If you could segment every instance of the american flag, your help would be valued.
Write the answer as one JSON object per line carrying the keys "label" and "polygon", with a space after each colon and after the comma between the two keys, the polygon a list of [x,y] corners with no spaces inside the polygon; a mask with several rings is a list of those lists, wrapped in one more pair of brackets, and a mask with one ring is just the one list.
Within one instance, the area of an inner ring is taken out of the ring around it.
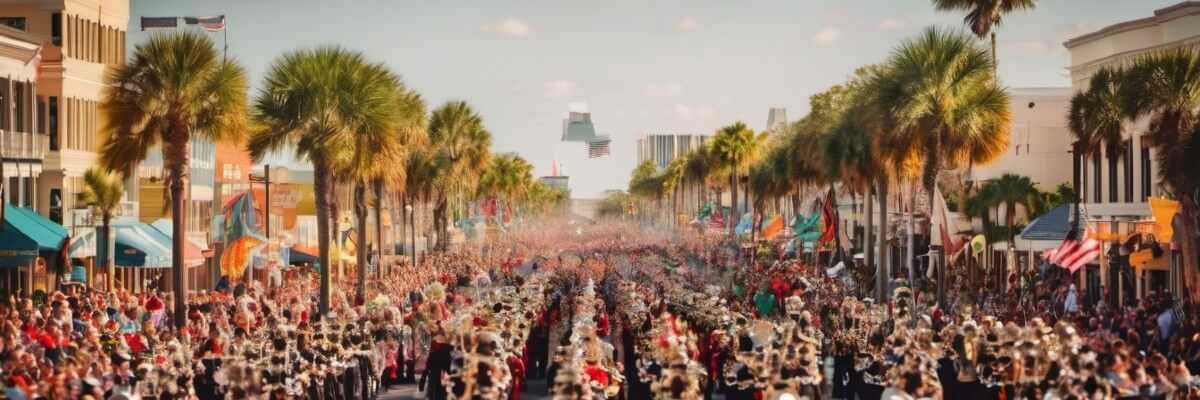
{"label": "american flag", "polygon": [[184,17],[185,23],[191,25],[198,25],[204,29],[211,32],[216,32],[225,30],[226,24],[226,20],[224,15],[218,16],[194,17]]}
{"label": "american flag", "polygon": [[606,135],[604,136],[597,136],[596,138],[588,140],[588,158],[596,158],[610,155],[610,151],[611,139]]}
{"label": "american flag", "polygon": [[1043,258],[1052,263],[1067,269],[1071,273],[1073,273],[1098,257],[1100,253],[1101,243],[1097,240],[1092,238],[1091,232],[1087,231],[1082,241],[1076,240],[1074,232],[1068,235],[1067,239],[1057,248],[1049,250],[1043,253]]}

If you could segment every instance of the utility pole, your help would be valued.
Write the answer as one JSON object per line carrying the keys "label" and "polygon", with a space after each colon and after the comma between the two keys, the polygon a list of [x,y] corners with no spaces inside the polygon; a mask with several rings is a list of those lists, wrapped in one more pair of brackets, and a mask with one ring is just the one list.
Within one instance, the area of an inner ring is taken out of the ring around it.
{"label": "utility pole", "polygon": [[271,186],[270,177],[270,165],[266,164],[264,167],[264,181],[265,191],[264,207],[266,216],[265,221],[265,233],[268,240],[271,238],[271,217],[270,184]]}

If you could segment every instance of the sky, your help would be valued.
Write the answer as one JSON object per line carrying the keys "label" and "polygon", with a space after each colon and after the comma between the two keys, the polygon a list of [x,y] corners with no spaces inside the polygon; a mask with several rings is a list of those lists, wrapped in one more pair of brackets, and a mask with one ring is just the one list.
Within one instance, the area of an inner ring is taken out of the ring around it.
{"label": "sky", "polygon": [[[362,51],[368,58],[385,62],[428,101],[430,110],[449,100],[465,100],[479,112],[493,137],[493,152],[517,152],[535,167],[535,176],[550,175],[553,162],[569,177],[573,198],[599,197],[605,189],[624,189],[636,161],[636,138],[645,133],[708,133],[740,119],[755,129],[764,129],[770,107],[785,107],[790,121],[806,114],[809,96],[844,80],[859,66],[882,61],[901,41],[932,25],[961,29],[961,13],[937,13],[929,0],[766,0],[760,1],[658,0],[555,1],[263,0],[131,0],[130,50],[149,36],[140,30],[139,17],[228,15],[228,53],[245,66],[252,81],[252,96],[273,59],[289,50],[335,44]],[[1066,39],[1122,21],[1150,16],[1153,10],[1174,4],[1176,0],[1041,0],[1036,11],[1012,13],[998,30],[999,75],[1008,87],[1070,86],[1065,70],[1070,60],[1062,44]],[[588,160],[586,144],[558,142],[567,111],[589,111],[598,132],[612,137],[612,156]],[[220,47],[221,33],[212,34]]]}

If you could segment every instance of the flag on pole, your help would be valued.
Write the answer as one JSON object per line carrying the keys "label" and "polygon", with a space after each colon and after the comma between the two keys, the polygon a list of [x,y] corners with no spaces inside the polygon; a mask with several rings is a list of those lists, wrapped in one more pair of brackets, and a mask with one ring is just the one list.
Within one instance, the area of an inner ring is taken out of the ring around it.
{"label": "flag on pole", "polygon": [[598,136],[587,141],[588,147],[588,158],[597,158],[610,155],[610,151],[611,139],[606,135],[602,136]]}
{"label": "flag on pole", "polygon": [[210,32],[217,32],[225,30],[226,24],[224,15],[218,16],[192,17],[184,17],[185,23],[189,25],[197,25]]}
{"label": "flag on pole", "polygon": [[773,238],[783,231],[784,225],[782,216],[775,216],[767,223],[763,229],[763,237],[769,240]]}
{"label": "flag on pole", "polygon": [[163,28],[176,28],[178,23],[178,17],[141,17],[141,30],[144,31],[148,29]]}
{"label": "flag on pole", "polygon": [[1059,247],[1047,251],[1043,253],[1043,258],[1050,262],[1066,269],[1071,273],[1073,273],[1098,257],[1100,253],[1101,242],[1091,237],[1093,233],[1089,230],[1085,235],[1084,240],[1080,241],[1076,240],[1074,231],[1067,238]]}
{"label": "flag on pole", "polygon": [[981,234],[978,234],[972,238],[970,242],[971,254],[974,256],[976,256],[984,251],[986,246],[986,240],[985,236]]}
{"label": "flag on pole", "polygon": [[838,229],[837,213],[835,207],[835,201],[831,187],[826,196],[822,209],[823,232],[819,240],[822,243],[834,240]]}

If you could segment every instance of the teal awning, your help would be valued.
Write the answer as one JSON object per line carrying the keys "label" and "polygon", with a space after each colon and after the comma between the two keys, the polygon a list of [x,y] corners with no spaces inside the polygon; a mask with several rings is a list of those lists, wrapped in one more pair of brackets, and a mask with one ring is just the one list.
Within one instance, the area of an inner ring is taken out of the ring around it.
{"label": "teal awning", "polygon": [[46,256],[48,265],[58,262],[58,253],[64,244],[67,237],[66,230],[61,226],[49,220],[31,210],[4,204],[4,228],[0,233],[0,268],[9,268],[29,264],[40,254]]}
{"label": "teal awning", "polygon": [[171,239],[150,225],[132,220],[124,220],[112,224],[115,238],[115,265],[123,267],[166,268],[171,266]]}

